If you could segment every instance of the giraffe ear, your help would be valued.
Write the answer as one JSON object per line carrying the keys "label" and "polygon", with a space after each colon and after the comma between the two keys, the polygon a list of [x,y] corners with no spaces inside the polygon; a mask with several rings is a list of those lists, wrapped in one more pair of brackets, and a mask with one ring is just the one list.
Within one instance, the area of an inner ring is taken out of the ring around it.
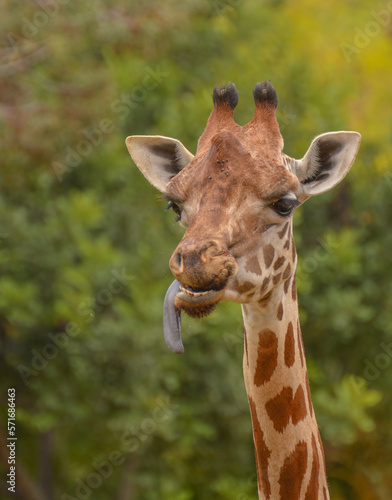
{"label": "giraffe ear", "polygon": [[193,155],[178,140],[161,136],[129,136],[126,140],[126,145],[131,156],[139,169],[151,184],[163,193],[165,192],[167,183],[183,168],[193,159]]}
{"label": "giraffe ear", "polygon": [[322,193],[331,189],[343,179],[349,170],[353,163],[359,148],[361,137],[360,133],[342,131],[327,133],[317,136],[312,142],[304,157],[300,160],[293,161],[293,171],[301,183],[303,195],[305,199],[310,196]]}

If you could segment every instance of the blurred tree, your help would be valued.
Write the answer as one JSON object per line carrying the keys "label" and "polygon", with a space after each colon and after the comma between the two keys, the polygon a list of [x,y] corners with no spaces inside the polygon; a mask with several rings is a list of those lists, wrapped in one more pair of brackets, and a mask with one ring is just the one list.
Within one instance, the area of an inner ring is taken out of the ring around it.
{"label": "blurred tree", "polygon": [[58,0],[21,3],[5,0],[0,7],[2,42],[0,53],[0,125],[3,153],[0,174],[0,281],[1,409],[0,497],[8,498],[5,444],[7,388],[16,388],[19,497],[48,500],[69,498],[171,500],[256,498],[255,471],[249,413],[241,375],[242,339],[240,312],[235,304],[222,304],[206,322],[185,321],[186,355],[177,358],[166,350],[161,333],[161,301],[171,280],[167,262],[181,235],[153,190],[133,166],[123,143],[129,134],[160,134],[179,138],[192,151],[210,113],[212,85],[234,80],[241,94],[236,119],[245,124],[253,112],[251,89],[258,80],[271,79],[281,99],[278,114],[287,153],[301,158],[314,135],[331,130],[354,129],[364,134],[360,155],[342,188],[308,203],[296,213],[296,241],[300,258],[298,276],[302,322],[313,395],[326,449],[332,499],[389,499],[392,492],[391,396],[389,388],[392,342],[390,231],[392,134],[390,107],[391,70],[390,10],[382,2],[327,3],[242,0],[131,1],[66,2]]}

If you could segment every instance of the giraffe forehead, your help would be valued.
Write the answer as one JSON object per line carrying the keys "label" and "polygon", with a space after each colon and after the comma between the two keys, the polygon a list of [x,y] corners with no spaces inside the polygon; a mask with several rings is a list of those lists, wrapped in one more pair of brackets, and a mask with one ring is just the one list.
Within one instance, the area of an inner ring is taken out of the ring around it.
{"label": "giraffe forehead", "polygon": [[168,185],[168,194],[184,200],[210,192],[215,194],[210,198],[213,200],[218,198],[220,202],[234,198],[236,194],[246,192],[248,196],[254,194],[258,199],[279,197],[289,191],[297,191],[299,184],[298,179],[286,169],[281,156],[271,151],[262,142],[258,145],[246,140],[243,134],[236,134],[230,131],[225,131],[214,135],[209,146],[195,156],[193,160],[181,171],[176,175]]}

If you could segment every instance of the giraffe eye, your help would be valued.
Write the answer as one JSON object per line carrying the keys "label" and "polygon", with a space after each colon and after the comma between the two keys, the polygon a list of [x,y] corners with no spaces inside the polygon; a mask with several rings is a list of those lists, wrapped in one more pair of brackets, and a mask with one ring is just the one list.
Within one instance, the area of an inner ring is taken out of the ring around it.
{"label": "giraffe eye", "polygon": [[173,201],[169,201],[168,206],[167,204],[166,210],[173,209],[176,215],[175,222],[177,222],[181,220],[181,210],[179,206],[175,203]]}
{"label": "giraffe eye", "polygon": [[292,211],[295,207],[299,205],[299,203],[297,199],[291,198],[282,198],[272,204],[272,208],[280,215],[282,216],[286,216],[290,215]]}

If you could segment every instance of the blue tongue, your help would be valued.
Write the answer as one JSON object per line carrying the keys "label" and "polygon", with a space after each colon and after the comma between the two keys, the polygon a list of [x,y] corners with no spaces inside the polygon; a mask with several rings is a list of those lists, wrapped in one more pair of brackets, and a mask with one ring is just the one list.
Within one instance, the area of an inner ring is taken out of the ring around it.
{"label": "blue tongue", "polygon": [[167,346],[175,353],[183,353],[184,349],[181,337],[181,311],[175,307],[174,302],[175,297],[180,291],[180,283],[175,279],[168,289],[164,298],[163,313],[163,324],[164,336]]}

